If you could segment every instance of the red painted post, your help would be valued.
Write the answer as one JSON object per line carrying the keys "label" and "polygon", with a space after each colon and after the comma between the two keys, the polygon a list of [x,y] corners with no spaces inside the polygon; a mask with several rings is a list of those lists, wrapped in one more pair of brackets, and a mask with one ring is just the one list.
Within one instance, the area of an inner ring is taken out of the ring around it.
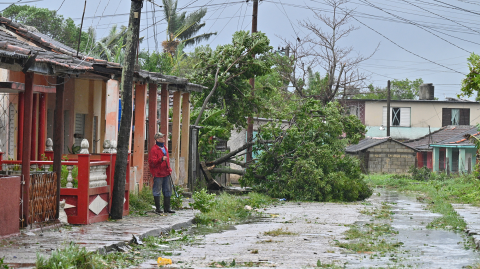
{"label": "red painted post", "polygon": [[90,165],[90,154],[78,154],[78,188],[77,212],[80,224],[88,224],[89,206],[90,202],[89,201],[89,187]]}
{"label": "red painted post", "polygon": [[135,125],[133,139],[133,153],[132,166],[137,166],[137,175],[140,175],[137,181],[139,184],[139,190],[141,191],[143,187],[144,160],[145,146],[145,134],[146,106],[146,84],[136,84],[135,97],[135,111],[134,115],[135,121]]}
{"label": "red painted post", "polygon": [[25,75],[24,109],[23,134],[22,168],[22,174],[24,182],[23,189],[23,211],[24,215],[23,217],[25,221],[23,222],[26,226],[29,222],[29,201],[30,195],[29,191],[30,179],[30,171],[31,149],[31,138],[33,97],[33,85],[34,73],[28,71]]}
{"label": "red painted post", "polygon": [[168,85],[166,84],[162,84],[161,93],[161,113],[160,117],[161,121],[160,132],[164,134],[165,136],[165,144],[168,145],[168,133],[169,113],[169,96]]}
{"label": "red painted post", "polygon": [[[113,180],[113,176],[115,172],[115,167],[117,155],[116,153],[114,154],[112,154],[111,159],[112,157],[111,164],[111,172],[112,178],[110,188],[110,192],[113,193],[113,182],[114,184]],[[111,202],[111,199],[109,204],[111,204],[112,200]]]}
{"label": "red painted post", "polygon": [[38,144],[38,160],[42,160],[42,156],[45,152],[46,136],[45,131],[46,133],[46,95],[43,93],[39,95],[39,113]]}
{"label": "red painted post", "polygon": [[18,108],[18,122],[17,143],[17,160],[21,160],[22,159],[23,149],[23,140],[24,120],[24,93],[22,92],[23,93],[19,93]]}
{"label": "red painted post", "polygon": [[37,155],[36,145],[37,145],[36,141],[37,137],[37,98],[38,94],[33,94],[33,98],[32,115],[32,119],[31,123],[32,127],[31,132],[31,160],[36,160]]}

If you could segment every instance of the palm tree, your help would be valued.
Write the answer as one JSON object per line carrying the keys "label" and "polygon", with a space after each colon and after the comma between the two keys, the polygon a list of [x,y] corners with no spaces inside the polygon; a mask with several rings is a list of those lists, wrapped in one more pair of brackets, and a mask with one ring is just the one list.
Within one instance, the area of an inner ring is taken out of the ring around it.
{"label": "palm tree", "polygon": [[196,35],[201,28],[205,26],[205,22],[201,23],[202,18],[206,15],[207,10],[206,8],[202,8],[194,12],[187,15],[186,12],[181,13],[177,13],[177,6],[178,0],[162,0],[163,2],[165,18],[167,22],[167,40],[161,43],[165,51],[172,55],[175,54],[176,48],[181,42],[186,46],[192,45],[208,39],[213,35],[218,33],[205,33],[200,35]]}
{"label": "palm tree", "polygon": [[112,62],[123,63],[124,54],[125,40],[127,30],[127,26],[122,26],[118,29],[117,25],[113,25],[108,35],[102,38],[98,41],[94,43],[88,54],[96,58],[103,59]]}

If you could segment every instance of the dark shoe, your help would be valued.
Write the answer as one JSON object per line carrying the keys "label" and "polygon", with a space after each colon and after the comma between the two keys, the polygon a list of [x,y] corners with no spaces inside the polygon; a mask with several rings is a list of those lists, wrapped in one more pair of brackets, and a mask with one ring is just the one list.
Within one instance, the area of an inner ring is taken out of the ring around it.
{"label": "dark shoe", "polygon": [[155,213],[163,213],[163,212],[160,207],[160,196],[154,196],[155,206],[156,208]]}
{"label": "dark shoe", "polygon": [[170,203],[171,205],[170,201],[170,197],[165,197],[164,195],[164,205],[165,213],[175,213],[175,211],[171,210]]}

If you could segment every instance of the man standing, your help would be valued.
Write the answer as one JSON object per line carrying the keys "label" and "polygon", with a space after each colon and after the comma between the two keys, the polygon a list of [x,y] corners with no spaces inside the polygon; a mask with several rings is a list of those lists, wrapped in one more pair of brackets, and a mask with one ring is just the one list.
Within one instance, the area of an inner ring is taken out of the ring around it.
{"label": "man standing", "polygon": [[149,162],[150,172],[154,178],[153,190],[152,190],[155,202],[156,209],[155,213],[163,213],[160,207],[160,197],[161,191],[163,192],[164,202],[164,213],[176,213],[170,207],[170,199],[172,192],[169,178],[171,174],[172,170],[170,167],[170,161],[167,147],[164,145],[165,141],[164,134],[159,132],[155,134],[154,138],[156,143],[150,151],[149,156]]}

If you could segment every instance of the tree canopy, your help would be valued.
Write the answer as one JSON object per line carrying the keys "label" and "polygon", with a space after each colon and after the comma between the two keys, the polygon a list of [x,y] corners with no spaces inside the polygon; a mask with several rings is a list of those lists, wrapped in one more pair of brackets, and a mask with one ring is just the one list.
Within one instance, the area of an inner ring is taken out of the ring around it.
{"label": "tree canopy", "polygon": [[[80,29],[71,18],[65,19],[62,15],[58,15],[56,11],[27,5],[12,5],[3,11],[2,16],[26,25],[35,27],[40,32],[66,45],[76,49],[77,47],[78,37]],[[87,42],[89,38],[88,32],[82,31],[80,51],[84,51]]]}
{"label": "tree canopy", "polygon": [[[410,100],[419,99],[419,88],[422,83],[423,85],[423,79],[419,78],[414,80],[410,80],[407,78],[403,80],[395,80],[397,79],[391,81],[391,100],[400,100],[405,99]],[[368,91],[355,95],[351,98],[358,99],[387,99],[387,87],[375,87],[371,84],[367,87]]]}
{"label": "tree canopy", "polygon": [[[259,98],[252,95],[252,89],[247,80],[253,77],[268,74],[271,70],[273,63],[268,56],[269,52],[272,48],[269,44],[269,40],[266,35],[260,32],[250,34],[248,31],[238,31],[233,36],[231,44],[221,45],[214,50],[207,46],[197,50],[197,63],[194,68],[194,72],[186,77],[193,82],[208,87],[201,94],[196,97],[195,107],[211,108],[216,107],[225,109],[225,116],[229,122],[238,127],[246,127],[246,117],[258,114],[263,108]],[[255,53],[256,57],[252,57]]]}

